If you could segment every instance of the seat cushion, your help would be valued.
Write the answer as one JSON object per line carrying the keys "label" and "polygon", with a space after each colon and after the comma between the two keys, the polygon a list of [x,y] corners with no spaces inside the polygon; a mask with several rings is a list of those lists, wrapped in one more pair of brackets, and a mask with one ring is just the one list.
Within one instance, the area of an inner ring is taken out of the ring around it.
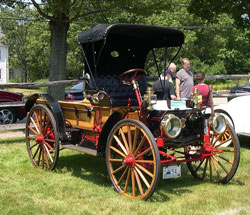
{"label": "seat cushion", "polygon": [[[111,105],[114,106],[126,106],[128,103],[129,98],[131,101],[131,105],[138,105],[138,104],[134,90],[132,85],[125,85],[122,83],[118,82],[118,76],[114,74],[111,75],[109,74],[105,75],[101,75],[97,78],[96,83],[98,90],[102,90],[106,92],[110,99]],[[145,78],[142,79],[138,81],[138,82],[141,94],[142,96],[145,92],[147,87],[147,83]],[[94,86],[94,85],[90,83],[89,86]]]}

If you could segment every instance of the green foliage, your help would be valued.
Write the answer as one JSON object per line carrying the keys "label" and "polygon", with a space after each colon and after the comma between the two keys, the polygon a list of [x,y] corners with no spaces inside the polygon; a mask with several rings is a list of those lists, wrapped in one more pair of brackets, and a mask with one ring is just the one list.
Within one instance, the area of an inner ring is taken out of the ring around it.
{"label": "green foliage", "polygon": [[[3,40],[5,40],[9,45],[9,68],[14,69],[18,69],[22,71],[23,81],[26,81],[27,76],[31,82],[39,78],[47,77],[48,75],[49,32],[46,23],[42,22],[32,22],[25,20],[13,20],[0,19],[0,25],[4,34]],[[1,17],[12,17],[28,19],[33,19],[35,15],[34,11],[28,8],[22,9],[24,8],[16,7],[15,9],[1,8]]]}
{"label": "green foliage", "polygon": [[[185,32],[185,41],[182,50],[177,58],[174,62],[180,67],[180,59],[184,57],[190,58],[191,62],[191,66],[194,72],[203,71],[208,75],[223,74],[240,74],[249,72],[250,64],[250,34],[248,29],[224,28],[218,28],[218,26],[232,26],[235,20],[228,14],[223,13],[216,16],[216,19],[205,19],[189,12],[190,1],[193,5],[193,1],[185,0],[186,1],[176,0],[167,1],[163,0],[152,1],[148,0],[91,1],[85,1],[79,0],[73,1],[67,0],[43,1],[39,7],[47,18],[62,19],[66,22],[71,22],[67,35],[67,57],[66,78],[71,79],[80,77],[84,68],[82,53],[77,40],[77,36],[79,32],[89,28],[97,23],[115,23],[119,22],[128,23],[148,24],[153,25],[177,27]],[[48,23],[33,7],[16,7],[12,9],[5,7],[1,7],[1,17],[20,17],[40,20],[40,22],[21,21],[0,19],[0,24],[5,35],[5,40],[10,46],[10,62],[9,69],[17,68],[22,69],[23,73],[27,72],[29,81],[32,81],[43,78],[48,78],[49,74],[49,63],[51,55],[50,38],[50,31]],[[158,65],[161,71],[165,67],[164,56],[164,49],[156,51]],[[156,68],[152,67],[153,63],[152,53],[149,53],[148,60],[146,67],[149,75],[156,75]],[[210,26],[213,28],[203,29],[197,29],[183,28],[183,26]],[[194,7],[196,11],[203,11],[203,8]],[[174,56],[168,52],[168,61]],[[3,1],[2,5],[8,1]],[[13,3],[19,1],[9,1]],[[52,62],[58,62],[56,59]],[[177,49],[172,52],[176,53]],[[72,22],[78,20],[80,22]]]}
{"label": "green foliage", "polygon": [[245,0],[226,0],[228,1],[220,0],[191,0],[190,4],[188,8],[190,12],[195,14],[198,16],[213,22],[215,22],[219,19],[218,14],[225,13],[232,17],[234,19],[235,23],[237,26],[249,28],[250,26],[250,1]]}

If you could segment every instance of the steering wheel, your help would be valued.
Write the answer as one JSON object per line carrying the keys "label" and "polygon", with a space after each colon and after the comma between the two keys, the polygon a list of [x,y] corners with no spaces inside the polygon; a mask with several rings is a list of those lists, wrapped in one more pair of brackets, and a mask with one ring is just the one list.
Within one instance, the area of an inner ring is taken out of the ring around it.
{"label": "steering wheel", "polygon": [[131,84],[132,81],[137,81],[141,79],[146,75],[146,71],[143,69],[137,68],[135,69],[131,69],[122,73],[118,78],[118,81],[121,82],[126,83],[126,82]]}

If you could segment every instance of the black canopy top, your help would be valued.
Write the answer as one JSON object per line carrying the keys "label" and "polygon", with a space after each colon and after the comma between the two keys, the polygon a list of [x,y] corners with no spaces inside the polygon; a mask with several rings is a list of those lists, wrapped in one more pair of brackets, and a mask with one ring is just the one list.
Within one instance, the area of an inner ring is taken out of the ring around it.
{"label": "black canopy top", "polygon": [[[78,36],[78,40],[84,51],[86,65],[88,65],[85,69],[86,72],[92,72],[92,74],[114,74],[118,75],[127,70],[134,68],[144,68],[147,55],[151,49],[165,47],[180,47],[184,41],[184,34],[179,30],[168,27],[151,26],[130,24],[100,24],[87,31],[81,32]],[[114,56],[114,51],[117,55]]]}
{"label": "black canopy top", "polygon": [[133,43],[139,44],[143,40],[144,45],[148,46],[149,49],[152,48],[179,46],[183,45],[184,39],[184,34],[180,31],[176,29],[168,27],[154,26],[147,25],[125,24],[100,24],[95,26],[89,30],[81,32],[78,37],[79,43],[88,43],[95,42],[107,39],[107,38],[112,37],[112,40],[115,42],[125,43],[134,41]]}

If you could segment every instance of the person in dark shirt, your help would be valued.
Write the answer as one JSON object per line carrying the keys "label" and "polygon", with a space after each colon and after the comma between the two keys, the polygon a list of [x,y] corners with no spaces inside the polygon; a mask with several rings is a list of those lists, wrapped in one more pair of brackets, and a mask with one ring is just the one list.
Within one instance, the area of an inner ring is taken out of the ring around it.
{"label": "person in dark shirt", "polygon": [[162,75],[160,79],[156,81],[153,85],[153,88],[156,94],[158,99],[161,100],[165,100],[169,99],[172,100],[176,100],[176,97],[174,88],[173,83],[169,82],[169,80],[171,76],[171,71],[169,70],[165,70]]}

